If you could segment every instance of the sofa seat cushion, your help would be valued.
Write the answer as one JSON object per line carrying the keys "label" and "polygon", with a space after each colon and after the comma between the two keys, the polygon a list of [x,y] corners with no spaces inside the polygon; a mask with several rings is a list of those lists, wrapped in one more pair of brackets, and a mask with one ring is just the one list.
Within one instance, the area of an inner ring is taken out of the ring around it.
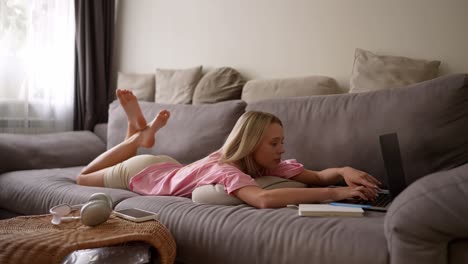
{"label": "sofa seat cushion", "polygon": [[387,243],[384,235],[383,226],[385,214],[374,212],[367,212],[365,217],[299,217],[296,209],[289,208],[273,209],[258,209],[245,205],[230,206],[201,204],[193,203],[189,198],[175,197],[151,196],[153,197],[133,197],[119,203],[115,209],[122,209],[136,207],[158,213],[161,221],[170,231],[176,240],[177,248],[177,256],[180,261],[186,263],[318,263],[326,264],[331,263],[388,263]]}
{"label": "sofa seat cushion", "polygon": [[85,203],[93,193],[102,192],[109,194],[113,201],[114,205],[126,198],[132,197],[138,195],[132,192],[124,190],[107,188],[82,186],[76,184],[75,178],[83,167],[69,167],[71,168],[55,169],[27,170],[11,172],[0,174],[0,208],[19,214],[27,215],[42,214],[49,213],[49,209],[54,206],[62,203],[75,204]]}
{"label": "sofa seat cushion", "polygon": [[[171,111],[171,116],[166,126],[162,129],[158,131],[155,138],[156,142],[154,147],[150,149],[140,148],[138,154],[167,155],[175,159],[182,164],[186,164],[205,157],[221,147],[237,120],[244,112],[246,104],[240,99],[212,104],[191,105],[177,104],[163,104],[144,102],[140,102],[141,109],[145,117],[148,122],[154,118],[160,110],[165,109]],[[123,109],[115,100],[109,107],[108,138],[107,145],[108,149],[113,147],[123,141],[126,135],[127,122],[127,118]]]}

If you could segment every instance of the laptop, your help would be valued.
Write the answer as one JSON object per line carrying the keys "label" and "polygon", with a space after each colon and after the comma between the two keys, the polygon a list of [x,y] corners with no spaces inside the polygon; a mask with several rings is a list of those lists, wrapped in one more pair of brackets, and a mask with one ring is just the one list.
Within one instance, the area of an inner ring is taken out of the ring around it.
{"label": "laptop", "polygon": [[373,201],[367,201],[360,199],[347,199],[332,203],[330,204],[355,207],[360,207],[365,210],[369,210],[386,212],[394,198],[406,188],[405,176],[403,168],[399,144],[397,133],[392,133],[388,134],[382,135],[379,138],[380,142],[380,146],[386,172],[386,182],[389,190],[381,190],[378,197]]}

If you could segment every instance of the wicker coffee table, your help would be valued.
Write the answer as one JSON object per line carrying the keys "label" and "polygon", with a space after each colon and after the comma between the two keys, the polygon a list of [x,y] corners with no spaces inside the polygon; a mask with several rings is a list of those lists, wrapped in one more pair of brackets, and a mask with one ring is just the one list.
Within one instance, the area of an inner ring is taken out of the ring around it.
{"label": "wicker coffee table", "polygon": [[69,254],[77,250],[94,248],[118,245],[124,243],[138,241],[145,242],[151,245],[158,250],[160,262],[165,264],[174,263],[176,252],[176,245],[172,236],[165,226],[158,221],[149,221],[140,223],[136,223],[119,218],[113,215],[104,223],[95,227],[90,227],[82,225],[79,221],[67,222],[57,225],[51,224],[51,215],[40,215],[36,216],[22,216],[0,221],[0,263],[60,263]]}

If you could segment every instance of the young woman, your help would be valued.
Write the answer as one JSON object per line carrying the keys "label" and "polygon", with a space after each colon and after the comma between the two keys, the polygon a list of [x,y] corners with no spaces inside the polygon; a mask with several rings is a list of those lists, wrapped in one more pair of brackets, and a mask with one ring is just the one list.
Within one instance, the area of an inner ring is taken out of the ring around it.
{"label": "young woman", "polygon": [[[307,170],[295,160],[281,160],[281,156],[284,152],[283,142],[284,138],[282,124],[280,120],[272,114],[252,111],[244,113],[239,119],[221,149],[200,160],[185,166],[167,156],[139,155],[135,156],[139,147],[151,148],[155,143],[155,133],[167,124],[171,113],[166,110],[161,111],[153,121],[147,124],[136,98],[131,91],[118,89],[116,94],[128,117],[127,136],[123,142],[100,155],[85,168],[77,178],[77,184],[84,185],[128,189],[143,195],[158,195],[190,197],[192,192],[196,187],[207,184],[223,184],[228,193],[236,196],[248,204],[258,208],[268,208],[283,207],[289,204],[312,203],[358,197],[368,201],[374,199],[377,195],[379,181],[367,173],[348,167],[327,169],[320,171]],[[265,190],[258,187],[253,178],[263,175],[279,176],[308,184],[325,186],[332,185],[344,180],[348,186],[332,188],[288,188]]]}

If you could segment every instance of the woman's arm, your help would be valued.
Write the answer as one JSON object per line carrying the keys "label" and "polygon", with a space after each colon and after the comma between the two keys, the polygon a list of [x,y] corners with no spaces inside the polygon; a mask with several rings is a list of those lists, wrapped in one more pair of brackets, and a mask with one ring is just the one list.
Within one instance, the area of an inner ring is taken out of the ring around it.
{"label": "woman's arm", "polygon": [[368,201],[364,186],[352,187],[322,188],[284,188],[269,190],[265,190],[255,186],[245,186],[233,192],[240,199],[248,204],[258,208],[275,208],[284,207],[289,204],[312,203],[319,203],[325,201],[333,201],[358,197]]}
{"label": "woman's arm", "polygon": [[331,168],[323,170],[318,172],[309,170],[305,170],[298,175],[291,178],[292,179],[303,183],[317,185],[326,186],[333,185],[338,183],[342,180],[344,180],[348,186],[353,187],[364,186],[364,193],[371,201],[377,197],[377,190],[379,189],[377,185],[381,184],[379,181],[367,173],[350,167],[344,167],[342,168]]}
{"label": "woman's arm", "polygon": [[343,168],[329,168],[331,169],[326,169],[319,172],[305,169],[304,171],[296,176],[295,176],[290,179],[297,181],[307,184],[319,185],[323,186],[327,186],[336,184],[343,179],[342,175],[339,171]]}
{"label": "woman's arm", "polygon": [[323,170],[318,172],[309,170],[305,170],[298,175],[291,178],[292,179],[303,183],[310,184],[325,186],[333,185],[338,183],[344,179],[348,186],[365,186],[371,188],[377,189],[381,182],[376,179],[372,176],[362,171],[349,167],[345,167],[341,168],[331,168]]}

